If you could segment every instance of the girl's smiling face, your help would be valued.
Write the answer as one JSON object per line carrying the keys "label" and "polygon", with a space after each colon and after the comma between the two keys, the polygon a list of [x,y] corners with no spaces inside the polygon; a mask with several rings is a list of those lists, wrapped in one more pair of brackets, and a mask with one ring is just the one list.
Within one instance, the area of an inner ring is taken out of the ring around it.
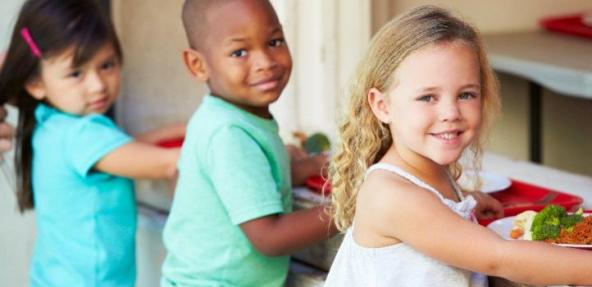
{"label": "girl's smiling face", "polygon": [[106,44],[87,62],[77,67],[73,67],[73,48],[62,54],[41,61],[41,72],[39,77],[26,84],[26,89],[34,98],[45,101],[52,106],[64,112],[77,115],[85,115],[93,113],[101,114],[107,111],[119,94],[120,80],[120,60],[112,45]]}
{"label": "girl's smiling face", "polygon": [[444,42],[426,46],[412,53],[404,59],[394,73],[393,86],[383,94],[374,89],[369,92],[369,99],[384,97],[383,104],[373,108],[378,118],[389,125],[395,147],[400,156],[409,160],[428,159],[440,165],[447,165],[457,160],[465,149],[478,136],[482,120],[482,103],[480,71],[479,61],[474,50],[463,42]]}

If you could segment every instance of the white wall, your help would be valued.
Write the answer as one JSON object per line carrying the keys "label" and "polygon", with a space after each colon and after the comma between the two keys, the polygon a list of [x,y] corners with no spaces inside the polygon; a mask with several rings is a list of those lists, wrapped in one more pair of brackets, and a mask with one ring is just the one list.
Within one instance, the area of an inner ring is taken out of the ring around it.
{"label": "white wall", "polygon": [[8,46],[12,32],[13,27],[16,20],[18,11],[24,0],[2,0],[2,4],[0,4],[0,51],[7,50]]}
{"label": "white wall", "polygon": [[[31,211],[22,216],[17,210],[16,199],[13,184],[15,182],[14,175],[12,171],[13,163],[13,151],[3,155],[4,161],[0,160],[0,272],[0,286],[28,286],[28,272],[35,235],[35,220],[34,215]],[[14,24],[20,7],[24,1],[20,0],[2,0],[2,4],[0,4],[0,51],[7,50]],[[11,108],[9,111],[8,121],[16,126],[17,118],[17,111]],[[10,179],[5,178],[9,174]]]}
{"label": "white wall", "polygon": [[[33,212],[28,212],[24,214],[20,214],[17,210],[16,198],[14,192],[14,186],[15,180],[13,171],[13,161],[14,155],[12,151],[3,155],[5,161],[0,163],[0,267],[0,286],[28,286],[28,273],[35,237],[35,218]],[[15,109],[9,109],[8,121],[15,126],[17,121],[17,113]]]}
{"label": "white wall", "polygon": [[281,135],[285,140],[290,141],[292,131],[299,130],[309,133],[321,131],[335,139],[337,128],[336,123],[337,117],[341,115],[340,111],[342,99],[359,60],[365,51],[370,38],[371,29],[370,22],[370,5],[369,1],[347,0],[275,0],[274,4],[284,28],[293,59],[294,66],[289,84],[278,102],[272,106],[272,110],[280,125]]}
{"label": "white wall", "polygon": [[145,131],[167,123],[183,120],[187,120],[192,113],[197,107],[206,91],[205,85],[192,79],[186,71],[181,56],[182,50],[187,46],[180,15],[181,11],[182,1],[138,0],[112,0],[113,18],[121,40],[124,54],[123,79],[121,95],[116,106],[118,122],[126,128],[132,134]]}

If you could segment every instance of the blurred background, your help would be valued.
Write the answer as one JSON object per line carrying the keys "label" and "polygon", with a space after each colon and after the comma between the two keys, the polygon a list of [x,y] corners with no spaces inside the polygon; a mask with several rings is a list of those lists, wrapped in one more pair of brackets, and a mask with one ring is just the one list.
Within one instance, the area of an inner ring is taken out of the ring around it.
{"label": "blurred background", "polygon": [[[393,0],[274,0],[274,4],[284,28],[294,61],[294,68],[290,82],[280,100],[271,107],[280,124],[281,134],[286,142],[294,141],[291,134],[295,129],[310,133],[322,131],[335,141],[336,124],[347,88],[358,61],[365,50],[373,34],[388,20],[402,12],[422,4],[433,4],[450,9],[477,27],[485,37],[502,40],[492,43],[501,51],[513,41],[504,42],[504,36],[541,31],[539,20],[545,17],[592,11],[592,1],[586,0],[511,0],[489,1],[456,0],[446,1]],[[120,98],[116,105],[116,121],[132,134],[171,122],[188,119],[207,91],[205,85],[192,80],[186,71],[181,59],[181,52],[187,45],[180,18],[181,0],[160,1],[154,0],[102,0],[105,7],[110,10],[124,49],[123,83]],[[592,89],[582,93],[554,87],[553,78],[538,82],[527,75],[510,71],[513,66],[501,57],[498,75],[502,89],[503,108],[502,115],[493,132],[487,150],[516,160],[535,161],[547,166],[592,177]],[[18,214],[12,189],[2,177],[0,184],[0,286],[26,286],[29,260],[34,236],[34,213]],[[156,286],[163,252],[160,241],[160,223],[141,224],[138,236],[138,286]],[[2,0],[0,7],[0,51],[5,50],[22,0]],[[589,55],[577,54],[567,46],[561,53],[552,54],[553,61],[566,57],[582,66],[576,69],[576,74],[583,77],[584,89],[592,87],[592,49],[588,49]],[[522,47],[533,54],[552,47],[533,45]],[[538,157],[533,158],[532,136],[538,137]],[[575,39],[571,36],[560,36],[575,41],[592,43],[592,39]],[[539,93],[533,107],[533,85]],[[533,121],[540,134],[532,135]]]}

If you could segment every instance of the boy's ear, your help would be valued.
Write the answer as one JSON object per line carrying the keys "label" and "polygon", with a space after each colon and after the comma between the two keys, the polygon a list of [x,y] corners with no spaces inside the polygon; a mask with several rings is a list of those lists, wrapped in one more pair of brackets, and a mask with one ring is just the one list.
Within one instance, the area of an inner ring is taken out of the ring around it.
{"label": "boy's ear", "polygon": [[368,92],[367,96],[368,102],[374,114],[381,122],[386,124],[390,124],[391,120],[390,119],[390,112],[388,102],[386,96],[386,94],[377,89],[373,87]]}
{"label": "boy's ear", "polygon": [[194,77],[203,82],[206,82],[209,78],[205,63],[205,59],[202,53],[190,48],[188,48],[183,50],[183,60],[187,68],[192,75]]}
{"label": "boy's ear", "polygon": [[38,78],[26,82],[25,86],[25,90],[34,98],[38,100],[43,100],[46,96],[46,90],[43,81],[42,81]]}

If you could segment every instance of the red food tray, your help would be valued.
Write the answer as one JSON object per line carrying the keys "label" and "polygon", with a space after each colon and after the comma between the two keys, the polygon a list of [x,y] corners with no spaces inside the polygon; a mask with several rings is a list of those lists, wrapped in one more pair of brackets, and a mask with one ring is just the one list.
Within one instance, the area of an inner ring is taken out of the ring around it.
{"label": "red food tray", "polygon": [[[583,201],[581,197],[574,195],[515,180],[512,180],[512,184],[508,189],[490,194],[493,197],[500,201],[504,207],[504,216],[513,216],[527,210],[539,211],[548,205],[553,204],[562,206],[568,211],[575,211],[579,208]],[[496,219],[489,219],[485,220],[480,220],[479,224],[486,225]]]}
{"label": "red food tray", "polygon": [[161,147],[168,148],[177,148],[182,146],[184,139],[185,138],[172,138],[174,139],[169,139],[158,142],[157,145]]}
{"label": "red food tray", "polygon": [[583,14],[573,14],[569,15],[554,17],[550,17],[544,18],[540,20],[539,24],[546,29],[552,31],[560,32],[569,34],[588,38],[592,38],[592,27],[587,25],[583,21]]}
{"label": "red food tray", "polygon": [[[512,185],[505,190],[492,193],[490,195],[500,201],[504,208],[504,216],[513,216],[527,210],[539,211],[548,205],[553,204],[563,206],[568,211],[576,211],[583,202],[582,198],[578,196],[527,183],[515,180],[512,180]],[[322,193],[322,189],[326,181],[320,176],[314,176],[307,179],[305,183],[311,190],[318,193]],[[479,220],[479,223],[486,226],[496,218],[489,219]],[[332,186],[328,183],[325,187],[325,194],[330,194]]]}
{"label": "red food tray", "polygon": [[[309,178],[305,181],[305,185],[311,189],[313,191],[320,194],[324,194],[327,195],[331,193],[331,185],[332,184],[328,183],[325,185],[326,181],[322,176],[313,176]],[[326,186],[324,187],[324,192],[323,190],[323,186]]]}

